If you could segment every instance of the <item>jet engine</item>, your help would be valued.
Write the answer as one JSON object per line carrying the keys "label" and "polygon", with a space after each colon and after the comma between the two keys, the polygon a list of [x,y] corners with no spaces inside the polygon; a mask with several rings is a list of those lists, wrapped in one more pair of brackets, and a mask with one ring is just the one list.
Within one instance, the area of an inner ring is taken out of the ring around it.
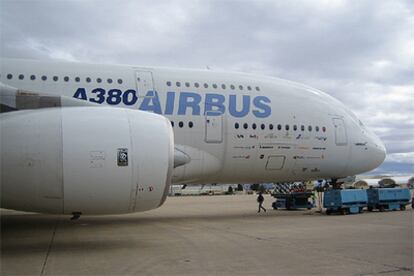
{"label": "jet engine", "polygon": [[115,214],[149,210],[160,206],[166,199],[174,165],[174,139],[170,122],[162,116],[142,111],[119,108],[103,107],[67,107],[19,111],[0,114],[1,190],[1,207],[16,210],[61,214]]}

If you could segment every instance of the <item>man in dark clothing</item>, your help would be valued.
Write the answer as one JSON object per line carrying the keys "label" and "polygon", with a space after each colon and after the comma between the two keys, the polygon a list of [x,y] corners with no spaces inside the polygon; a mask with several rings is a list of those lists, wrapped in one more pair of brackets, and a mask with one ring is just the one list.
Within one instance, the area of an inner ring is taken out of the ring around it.
{"label": "man in dark clothing", "polygon": [[257,203],[258,201],[259,205],[258,213],[260,213],[261,209],[263,209],[265,213],[266,211],[266,210],[262,205],[264,201],[264,196],[263,198],[262,192],[259,192],[259,194],[257,198]]}

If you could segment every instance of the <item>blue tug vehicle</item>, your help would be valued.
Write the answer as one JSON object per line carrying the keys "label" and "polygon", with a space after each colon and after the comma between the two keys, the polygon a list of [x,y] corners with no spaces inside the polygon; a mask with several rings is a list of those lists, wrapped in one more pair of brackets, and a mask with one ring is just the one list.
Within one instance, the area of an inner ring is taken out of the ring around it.
{"label": "blue tug vehicle", "polygon": [[382,212],[386,210],[405,210],[407,205],[410,203],[411,195],[409,188],[383,188],[375,189],[371,188],[371,189],[366,190],[368,198],[368,211],[372,211],[376,209]]}

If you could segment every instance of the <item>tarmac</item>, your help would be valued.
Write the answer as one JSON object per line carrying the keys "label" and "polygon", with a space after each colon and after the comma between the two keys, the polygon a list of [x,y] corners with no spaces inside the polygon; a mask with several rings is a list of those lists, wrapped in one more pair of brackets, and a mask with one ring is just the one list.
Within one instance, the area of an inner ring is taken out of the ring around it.
{"label": "tarmac", "polygon": [[68,216],[47,215],[1,210],[1,275],[391,275],[413,275],[413,210],[408,206],[406,211],[374,212],[346,216],[321,214],[314,210],[295,211],[273,210],[269,207],[273,198],[265,196],[266,213],[258,213],[255,195],[170,197],[161,208],[148,212],[114,216],[82,216],[79,220],[71,221]]}

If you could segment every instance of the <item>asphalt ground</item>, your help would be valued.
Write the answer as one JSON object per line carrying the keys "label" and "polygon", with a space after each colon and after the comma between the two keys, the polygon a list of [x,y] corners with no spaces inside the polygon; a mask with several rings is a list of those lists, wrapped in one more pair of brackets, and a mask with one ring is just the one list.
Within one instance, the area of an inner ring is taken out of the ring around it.
{"label": "asphalt ground", "polygon": [[325,215],[312,210],[297,211],[275,210],[270,209],[272,198],[266,194],[265,201],[266,213],[258,214],[255,195],[225,196],[172,197],[160,208],[149,212],[115,216],[82,216],[79,220],[71,221],[68,216],[58,216],[1,210],[1,275],[205,275],[413,275],[413,210],[409,206],[406,211],[378,212],[367,212],[356,215]]}

